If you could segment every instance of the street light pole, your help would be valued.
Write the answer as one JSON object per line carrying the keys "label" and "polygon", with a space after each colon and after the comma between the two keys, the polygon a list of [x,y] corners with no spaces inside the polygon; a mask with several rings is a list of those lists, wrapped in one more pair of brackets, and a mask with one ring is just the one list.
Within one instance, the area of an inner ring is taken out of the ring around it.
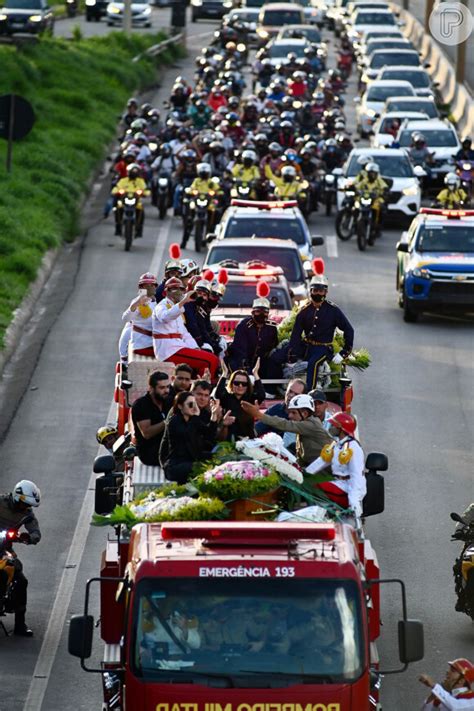
{"label": "street light pole", "polygon": [[[461,84],[465,82],[465,72],[466,54],[466,50],[467,38],[458,44],[457,48],[455,69],[456,81]],[[467,8],[469,13],[469,0],[460,0]]]}
{"label": "street light pole", "polygon": [[429,20],[433,9],[434,4],[434,0],[426,0],[425,17],[424,28],[426,33],[430,34]]}

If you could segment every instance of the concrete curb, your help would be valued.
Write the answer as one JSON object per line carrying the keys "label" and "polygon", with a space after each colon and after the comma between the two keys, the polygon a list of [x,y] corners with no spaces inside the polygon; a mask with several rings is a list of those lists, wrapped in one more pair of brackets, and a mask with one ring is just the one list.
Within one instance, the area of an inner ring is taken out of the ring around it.
{"label": "concrete curb", "polygon": [[424,30],[424,26],[408,11],[401,9],[399,5],[393,4],[393,9],[397,11],[404,23],[403,32],[421,52],[423,61],[431,63],[428,71],[434,82],[439,84],[438,89],[444,103],[450,104],[452,116],[456,122],[457,128],[461,136],[474,134],[474,100],[465,86],[457,83],[453,66],[440,47]]}

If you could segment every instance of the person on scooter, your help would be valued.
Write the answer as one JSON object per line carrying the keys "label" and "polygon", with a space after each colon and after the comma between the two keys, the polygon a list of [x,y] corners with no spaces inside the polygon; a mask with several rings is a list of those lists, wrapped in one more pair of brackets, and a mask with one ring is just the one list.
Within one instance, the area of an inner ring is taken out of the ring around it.
{"label": "person on scooter", "polygon": [[344,508],[352,508],[357,518],[362,517],[362,503],[366,493],[366,481],[364,473],[365,465],[365,458],[364,453],[358,441],[355,437],[356,422],[353,416],[344,412],[338,412],[328,420],[331,427],[330,433],[335,437],[335,441],[323,447],[320,456],[305,469],[308,474],[316,474],[330,465],[334,481],[320,483],[318,486],[328,495],[330,499]]}
{"label": "person on scooter", "polygon": [[[119,180],[117,184],[112,190],[112,195],[117,195],[122,192],[135,194],[141,190],[141,195],[136,205],[136,217],[137,221],[136,230],[136,237],[141,237],[143,228],[144,218],[144,210],[141,198],[149,196],[150,194],[145,181],[140,174],[141,173],[139,165],[135,163],[131,163],[127,168],[127,177]],[[123,208],[118,206],[115,208],[115,235],[120,236],[122,231],[122,226]]]}
{"label": "person on scooter", "polygon": [[[11,493],[0,496],[0,530],[19,529],[24,527],[25,531],[21,533],[19,538],[20,542],[30,545],[36,545],[41,539],[41,533],[38,521],[32,510],[40,505],[41,493],[38,487],[30,480],[21,480],[16,485]],[[27,591],[28,581],[23,572],[21,561],[17,557],[15,561],[14,583],[12,598],[12,604],[15,618],[14,635],[28,637],[34,636],[32,630],[27,626],[25,619],[27,604]],[[0,555],[2,545],[0,541]]]}
{"label": "person on scooter", "polygon": [[412,139],[412,144],[409,150],[409,155],[413,165],[423,167],[429,176],[431,172],[430,167],[433,163],[433,154],[428,149],[424,135],[418,132],[414,132],[411,137]]}
{"label": "person on scooter", "polygon": [[233,167],[231,171],[234,181],[250,184],[256,181],[260,178],[260,173],[258,168],[255,164],[257,157],[253,150],[244,150],[242,154],[242,163],[236,163]]}
{"label": "person on scooter", "polygon": [[381,226],[381,214],[384,203],[384,197],[388,189],[388,185],[380,176],[380,169],[377,163],[373,162],[367,164],[366,169],[367,177],[358,183],[357,188],[359,194],[369,193],[374,198],[372,206],[375,216],[375,225],[376,231],[380,232]]}
{"label": "person on scooter", "polygon": [[474,149],[472,149],[472,141],[468,136],[462,140],[461,147],[455,155],[455,161],[463,161],[461,160],[470,161],[474,161]]}
{"label": "person on scooter", "polygon": [[454,173],[448,173],[444,179],[444,183],[446,187],[441,190],[436,197],[436,204],[445,209],[460,209],[467,203],[468,197],[467,193],[461,188],[461,182],[459,177]]}

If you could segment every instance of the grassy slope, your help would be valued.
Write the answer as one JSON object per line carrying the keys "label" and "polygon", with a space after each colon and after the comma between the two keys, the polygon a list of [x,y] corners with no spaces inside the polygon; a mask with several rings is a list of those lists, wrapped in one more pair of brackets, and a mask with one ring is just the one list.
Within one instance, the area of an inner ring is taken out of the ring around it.
{"label": "grassy slope", "polygon": [[[138,87],[152,84],[156,79],[156,61],[148,58],[132,64],[130,59],[163,38],[150,35],[132,35],[127,37],[121,33],[113,33],[104,37],[73,42],[46,38],[37,45],[27,46],[19,51],[11,47],[0,47],[0,95],[13,92],[32,102],[37,118],[35,126],[27,138],[14,144],[12,175],[5,173],[6,141],[0,139],[0,348],[14,309],[19,305],[36,273],[45,252],[65,240],[72,240],[78,231],[78,207],[92,172],[103,158],[106,145],[114,135],[118,115],[123,109],[127,97]],[[161,55],[160,62],[171,61],[170,51]]]}

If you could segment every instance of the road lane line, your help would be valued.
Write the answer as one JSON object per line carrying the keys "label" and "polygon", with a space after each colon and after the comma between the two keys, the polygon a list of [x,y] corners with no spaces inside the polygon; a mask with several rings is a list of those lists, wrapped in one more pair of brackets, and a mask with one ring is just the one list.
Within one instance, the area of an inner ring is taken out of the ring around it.
{"label": "road lane line", "polygon": [[[92,471],[87,487],[61,579],[50,613],[50,618],[39,654],[24,706],[22,711],[40,711],[47,688],[59,645],[67,614],[75,587],[77,576],[83,556],[90,528],[90,523],[94,507],[96,474]],[[116,410],[116,403],[112,402],[105,422],[114,421]]]}
{"label": "road lane line", "polygon": [[325,237],[327,253],[327,256],[333,258],[338,258],[338,252],[337,235],[328,235]]}

